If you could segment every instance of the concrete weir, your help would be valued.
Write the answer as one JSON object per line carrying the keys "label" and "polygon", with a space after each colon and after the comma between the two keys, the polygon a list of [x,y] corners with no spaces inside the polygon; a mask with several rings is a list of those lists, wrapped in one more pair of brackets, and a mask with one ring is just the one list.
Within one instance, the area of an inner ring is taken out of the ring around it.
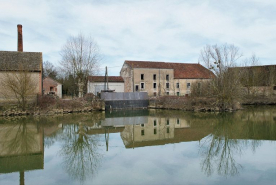
{"label": "concrete weir", "polygon": [[105,102],[105,108],[106,110],[113,109],[143,109],[148,108],[149,102],[148,93],[146,92],[102,92],[101,95],[101,100],[102,98]]}

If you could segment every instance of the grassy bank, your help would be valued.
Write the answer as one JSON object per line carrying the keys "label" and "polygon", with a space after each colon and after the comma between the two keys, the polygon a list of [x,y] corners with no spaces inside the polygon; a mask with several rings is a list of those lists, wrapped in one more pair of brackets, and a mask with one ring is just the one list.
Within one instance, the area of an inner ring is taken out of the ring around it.
{"label": "grassy bank", "polygon": [[233,111],[237,110],[242,109],[242,105],[276,105],[276,96],[248,96],[243,98],[242,100],[233,102],[230,106],[226,107],[223,110],[222,108],[217,106],[216,98],[210,97],[194,97],[172,96],[163,96],[161,97],[151,97],[150,99],[149,108],[156,109],[169,109],[190,111],[194,111],[198,112],[199,111],[204,112],[209,111],[211,112],[216,111],[214,112],[221,111]]}
{"label": "grassy bank", "polygon": [[58,99],[51,97],[47,96],[43,96],[38,98],[37,102],[29,104],[28,103],[27,109],[23,111],[18,105],[14,104],[10,104],[0,105],[0,116],[14,116],[35,115],[45,115],[64,114],[73,113],[84,112],[88,112],[104,110],[104,102],[101,100],[92,98],[88,98],[62,99]]}

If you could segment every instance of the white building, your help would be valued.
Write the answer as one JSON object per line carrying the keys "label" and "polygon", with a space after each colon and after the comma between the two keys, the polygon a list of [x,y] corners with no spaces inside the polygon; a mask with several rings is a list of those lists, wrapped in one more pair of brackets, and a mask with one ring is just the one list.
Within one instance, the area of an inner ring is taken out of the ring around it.
{"label": "white building", "polygon": [[87,89],[87,93],[93,93],[95,96],[103,90],[114,90],[114,92],[124,92],[124,81],[122,77],[120,76],[108,76],[108,89],[106,89],[105,84],[105,76],[89,76],[88,78]]}

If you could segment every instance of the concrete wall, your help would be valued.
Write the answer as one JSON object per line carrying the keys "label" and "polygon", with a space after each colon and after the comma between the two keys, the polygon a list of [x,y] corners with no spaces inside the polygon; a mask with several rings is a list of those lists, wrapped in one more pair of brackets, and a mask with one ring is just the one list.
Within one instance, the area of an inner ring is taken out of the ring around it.
{"label": "concrete wall", "polygon": [[57,87],[57,96],[60,98],[62,98],[62,85],[60,83]]}
{"label": "concrete wall", "polygon": [[[0,72],[0,103],[14,102],[18,101],[17,100],[13,91],[10,89],[6,87],[5,88],[4,82],[7,82],[9,78],[12,82],[18,84],[15,86],[19,87],[22,86],[23,82],[22,80],[23,78],[28,79],[29,82],[26,84],[31,87],[32,91],[28,93],[27,98],[31,101],[32,101],[36,100],[37,94],[41,94],[42,88],[41,77],[41,73],[39,72],[35,72],[21,73],[21,74],[18,72]],[[20,80],[17,79],[22,79]]]}
{"label": "concrete wall", "polygon": [[[88,93],[94,93],[92,94],[97,95],[98,91],[100,94],[101,90],[104,90],[104,84],[106,83],[102,82],[88,82],[88,89],[87,87]],[[110,90],[115,90],[115,92],[124,92],[125,88],[124,86],[124,82],[110,82],[108,83],[109,89]]]}

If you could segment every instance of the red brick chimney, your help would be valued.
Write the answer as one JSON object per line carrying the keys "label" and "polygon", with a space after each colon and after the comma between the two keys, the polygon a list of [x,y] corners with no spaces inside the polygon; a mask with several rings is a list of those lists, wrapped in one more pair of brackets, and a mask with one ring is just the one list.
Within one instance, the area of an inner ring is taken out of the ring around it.
{"label": "red brick chimney", "polygon": [[22,25],[18,24],[17,26],[18,34],[18,51],[23,52],[23,40],[22,29]]}

